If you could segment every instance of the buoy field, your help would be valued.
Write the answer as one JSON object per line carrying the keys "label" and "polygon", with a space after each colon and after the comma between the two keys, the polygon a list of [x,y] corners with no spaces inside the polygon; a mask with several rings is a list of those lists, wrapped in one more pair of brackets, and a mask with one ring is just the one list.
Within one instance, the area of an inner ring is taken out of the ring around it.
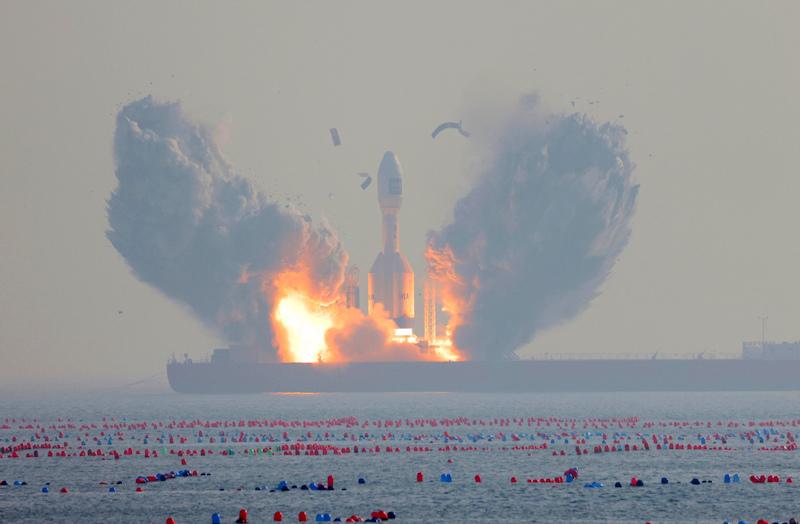
{"label": "buoy field", "polygon": [[800,514],[799,397],[793,392],[624,393],[610,394],[282,394],[201,396],[111,392],[44,399],[14,393],[0,397],[0,521],[28,523],[62,522],[179,523],[288,522],[733,522],[788,522]]}

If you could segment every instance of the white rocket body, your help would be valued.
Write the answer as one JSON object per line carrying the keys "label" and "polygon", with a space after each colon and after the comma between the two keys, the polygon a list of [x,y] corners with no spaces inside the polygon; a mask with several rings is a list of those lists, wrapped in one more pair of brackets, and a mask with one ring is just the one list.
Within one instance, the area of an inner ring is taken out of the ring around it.
{"label": "white rocket body", "polygon": [[382,304],[384,309],[400,328],[412,328],[414,319],[414,273],[406,257],[400,252],[399,241],[399,213],[402,202],[402,171],[396,156],[391,152],[386,152],[379,166],[377,185],[378,200],[382,216],[382,228],[383,246],[368,274],[368,310],[371,315],[378,303]]}

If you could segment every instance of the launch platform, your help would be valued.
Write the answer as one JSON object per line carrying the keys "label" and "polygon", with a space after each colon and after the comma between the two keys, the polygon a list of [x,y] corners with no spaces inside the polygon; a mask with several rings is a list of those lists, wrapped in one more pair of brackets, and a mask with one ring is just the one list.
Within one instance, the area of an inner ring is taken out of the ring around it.
{"label": "launch platform", "polygon": [[175,392],[209,394],[281,392],[443,392],[612,392],[635,391],[800,391],[800,360],[732,359],[618,359],[483,361],[441,362],[357,362],[345,364],[305,363],[266,363],[169,361],[167,368],[169,383]]}

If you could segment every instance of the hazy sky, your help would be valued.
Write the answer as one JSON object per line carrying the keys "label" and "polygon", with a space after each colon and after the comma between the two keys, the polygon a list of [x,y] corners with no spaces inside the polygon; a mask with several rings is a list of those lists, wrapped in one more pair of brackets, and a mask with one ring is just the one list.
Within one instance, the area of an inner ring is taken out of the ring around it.
{"label": "hazy sky", "polygon": [[[374,192],[361,192],[357,171],[375,171],[385,149],[396,152],[406,173],[400,244],[418,273],[422,273],[425,233],[448,220],[454,202],[470,188],[476,160],[467,141],[454,132],[431,141],[430,132],[440,121],[464,118],[534,90],[552,111],[585,111],[598,120],[623,122],[641,190],[630,242],[594,304],[576,320],[541,335],[520,353],[738,352],[742,339],[760,338],[759,314],[768,313],[771,338],[800,339],[800,246],[797,242],[800,122],[800,3],[794,2],[282,2],[35,2],[6,0],[0,3],[0,383],[134,380],[160,372],[170,353],[202,355],[221,343],[178,305],[136,280],[107,239],[105,202],[116,183],[111,149],[115,114],[123,104],[147,94],[182,101],[188,114],[219,128],[229,161],[271,195],[299,195],[312,216],[330,221],[364,276],[380,246],[380,223]],[[329,127],[339,127],[344,146],[331,148]]]}

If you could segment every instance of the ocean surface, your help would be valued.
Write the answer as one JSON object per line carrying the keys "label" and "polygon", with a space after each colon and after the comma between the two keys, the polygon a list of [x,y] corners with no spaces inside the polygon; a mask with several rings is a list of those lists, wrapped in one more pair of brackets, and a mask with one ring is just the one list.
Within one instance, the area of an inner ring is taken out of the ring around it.
{"label": "ocean surface", "polygon": [[[0,399],[0,478],[10,485],[0,487],[0,523],[163,523],[170,515],[178,523],[210,523],[213,512],[221,514],[223,523],[234,522],[240,508],[248,509],[250,523],[272,522],[273,512],[282,511],[285,522],[296,522],[299,511],[307,511],[311,523],[318,513],[344,518],[354,514],[369,518],[372,511],[395,511],[398,523],[447,522],[715,522],[764,519],[779,523],[800,516],[800,459],[791,442],[800,430],[800,393],[783,393],[465,394],[349,394],[207,396],[108,392],[43,396],[4,394]],[[199,475],[138,484],[136,477],[195,469]],[[564,476],[569,467],[577,469],[579,478],[563,483],[527,482]],[[312,482],[325,483],[328,474],[335,476],[334,490],[302,490]],[[780,482],[754,484],[749,475],[778,475]],[[741,483],[723,483],[724,474],[740,474]],[[643,480],[643,487],[629,487],[631,476]],[[290,490],[274,490],[283,479]],[[451,474],[452,482],[441,482],[441,474]],[[48,450],[68,455],[47,457]],[[424,482],[415,481],[418,471],[424,474]],[[84,456],[101,448],[101,456]],[[603,487],[584,487],[594,481]],[[8,457],[17,448],[17,459]]]}

